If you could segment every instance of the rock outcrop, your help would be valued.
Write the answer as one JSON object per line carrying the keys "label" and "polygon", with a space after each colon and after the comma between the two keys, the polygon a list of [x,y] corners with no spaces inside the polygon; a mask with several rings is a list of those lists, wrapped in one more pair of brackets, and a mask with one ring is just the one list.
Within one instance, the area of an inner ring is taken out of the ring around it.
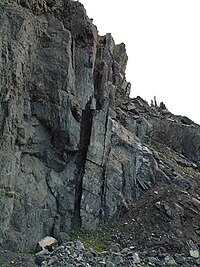
{"label": "rock outcrop", "polygon": [[0,51],[1,55],[0,74],[1,78],[0,111],[0,211],[0,243],[2,247],[18,251],[30,250],[43,236],[52,235],[58,239],[61,233],[67,231],[74,225],[82,227],[88,230],[96,229],[100,223],[106,220],[116,219],[138,199],[143,191],[160,182],[168,183],[174,180],[177,175],[170,169],[168,161],[161,161],[151,144],[155,141],[165,144],[183,155],[178,160],[195,169],[200,168],[200,127],[185,117],[175,116],[169,112],[151,108],[142,98],[129,99],[130,85],[126,80],[125,71],[128,58],[124,44],[116,45],[111,35],[99,36],[96,28],[88,17],[82,3],[70,0],[33,0],[29,1],[19,0],[3,0],[0,4]]}

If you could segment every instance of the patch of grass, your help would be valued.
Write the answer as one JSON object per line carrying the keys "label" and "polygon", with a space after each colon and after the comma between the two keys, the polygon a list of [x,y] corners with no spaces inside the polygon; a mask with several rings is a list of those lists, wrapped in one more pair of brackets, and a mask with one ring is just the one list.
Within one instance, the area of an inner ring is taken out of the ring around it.
{"label": "patch of grass", "polygon": [[89,247],[93,248],[96,252],[100,253],[103,251],[108,250],[108,243],[112,241],[111,234],[113,230],[121,232],[125,231],[124,225],[116,221],[106,221],[108,222],[104,222],[104,224],[96,230],[92,231],[86,231],[82,229],[75,224],[75,225],[76,226],[72,225],[72,230],[70,231],[66,231],[66,232],[70,238],[70,241],[74,241],[78,239],[84,244],[85,249],[88,249]]}
{"label": "patch of grass", "polygon": [[36,248],[34,248],[30,249],[30,250],[28,254],[30,254],[34,259],[36,252]]}
{"label": "patch of grass", "polygon": [[83,243],[85,248],[87,249],[90,247],[92,247],[95,251],[100,253],[101,252],[106,249],[106,242],[108,238],[107,233],[103,231],[104,232],[99,231],[101,230],[91,231],[73,230],[66,233],[69,235],[71,241],[77,240],[78,239]]}

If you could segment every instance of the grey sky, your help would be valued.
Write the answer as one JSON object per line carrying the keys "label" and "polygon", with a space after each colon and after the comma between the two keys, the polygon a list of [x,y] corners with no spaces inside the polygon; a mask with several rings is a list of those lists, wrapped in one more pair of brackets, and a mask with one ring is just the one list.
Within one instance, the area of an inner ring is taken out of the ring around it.
{"label": "grey sky", "polygon": [[185,115],[200,124],[200,103],[199,105],[200,86],[200,0],[100,0],[80,0],[84,5],[89,16],[94,19],[94,24],[96,24],[100,34],[111,32],[116,42],[116,43],[125,42],[129,59],[127,70],[127,80],[131,82],[132,86],[131,97],[139,95],[149,102],[155,95],[158,101],[163,101],[170,111],[178,115]]}

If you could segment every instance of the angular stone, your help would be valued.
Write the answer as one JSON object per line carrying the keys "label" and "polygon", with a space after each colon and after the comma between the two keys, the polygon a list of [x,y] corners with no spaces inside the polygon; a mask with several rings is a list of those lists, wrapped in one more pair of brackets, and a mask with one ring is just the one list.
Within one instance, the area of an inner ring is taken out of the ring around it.
{"label": "angular stone", "polygon": [[133,263],[138,264],[142,261],[141,260],[139,256],[139,253],[135,252],[136,253],[133,253],[132,257]]}
{"label": "angular stone", "polygon": [[79,250],[84,250],[85,249],[83,243],[79,240],[77,240],[76,243],[76,248]]}
{"label": "angular stone", "polygon": [[198,259],[200,257],[199,250],[197,249],[190,249],[189,253],[192,258]]}
{"label": "angular stone", "polygon": [[46,236],[46,237],[39,241],[37,245],[37,248],[35,249],[40,250],[44,250],[46,248],[48,249],[57,244],[57,240],[55,238],[48,236]]}
{"label": "angular stone", "polygon": [[113,262],[109,261],[106,262],[106,267],[116,267],[116,266]]}
{"label": "angular stone", "polygon": [[173,257],[171,256],[167,256],[164,258],[164,262],[169,265],[173,266],[177,266],[177,264]]}

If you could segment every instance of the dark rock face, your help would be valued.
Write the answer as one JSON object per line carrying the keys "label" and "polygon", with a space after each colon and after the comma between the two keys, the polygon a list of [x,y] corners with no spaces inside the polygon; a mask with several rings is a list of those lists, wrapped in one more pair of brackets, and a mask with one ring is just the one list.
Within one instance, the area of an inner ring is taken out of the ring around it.
{"label": "dark rock face", "polygon": [[197,164],[200,169],[200,128],[199,126],[194,124],[195,123],[189,124],[185,123],[184,120],[175,117],[175,118],[169,121],[169,119],[154,119],[152,123],[154,128],[153,134],[153,138],[169,146],[173,149],[184,155]]}
{"label": "dark rock face", "polygon": [[156,140],[166,144],[192,161],[200,168],[200,127],[185,119],[150,108],[146,102],[139,98],[129,99],[130,86],[125,77],[127,57],[124,43],[116,46],[110,34],[98,37],[98,31],[86,14],[84,7],[79,2],[59,0],[33,0],[29,1],[19,0],[15,1],[3,0],[0,4],[1,41],[0,46],[1,55],[0,74],[1,78],[0,111],[0,211],[0,246],[14,250],[30,250],[43,236],[52,235],[59,239],[59,233],[70,229],[72,224],[77,224],[89,230],[97,228],[100,222],[119,217],[122,211],[126,210],[138,198],[143,190],[150,188],[157,181],[167,182],[174,176],[161,168],[159,159],[151,148],[151,140]]}

